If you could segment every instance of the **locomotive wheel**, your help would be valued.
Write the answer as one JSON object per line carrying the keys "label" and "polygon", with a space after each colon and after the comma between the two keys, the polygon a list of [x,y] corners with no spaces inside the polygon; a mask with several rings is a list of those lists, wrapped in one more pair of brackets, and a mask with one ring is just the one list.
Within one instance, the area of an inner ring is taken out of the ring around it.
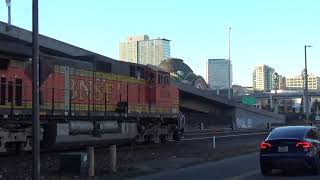
{"label": "locomotive wheel", "polygon": [[166,135],[160,135],[159,137],[161,144],[165,144],[167,141],[168,140]]}
{"label": "locomotive wheel", "polygon": [[14,146],[15,152],[18,156],[21,152],[21,150],[22,142],[16,142]]}
{"label": "locomotive wheel", "polygon": [[145,142],[146,144],[150,144],[151,142],[151,136],[150,135],[146,135],[145,138]]}
{"label": "locomotive wheel", "polygon": [[174,130],[173,135],[173,140],[178,141],[180,140],[180,138],[178,130],[176,130],[178,129]]}

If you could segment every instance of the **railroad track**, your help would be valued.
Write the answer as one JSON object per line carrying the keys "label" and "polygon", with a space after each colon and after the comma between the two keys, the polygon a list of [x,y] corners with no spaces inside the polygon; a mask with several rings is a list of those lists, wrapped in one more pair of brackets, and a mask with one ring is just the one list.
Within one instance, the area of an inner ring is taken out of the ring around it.
{"label": "railroad track", "polygon": [[[131,151],[147,149],[151,149],[151,148],[155,149],[164,147],[167,145],[172,145],[178,142],[182,142],[195,141],[199,140],[212,139],[215,135],[216,139],[227,138],[237,137],[267,134],[269,132],[265,130],[243,130],[225,131],[221,131],[213,132],[213,130],[195,130],[191,131],[186,131],[184,135],[180,141],[170,140],[163,144],[159,141],[147,144],[142,143],[136,144],[138,143],[133,143],[119,144],[117,150],[120,151]],[[86,146],[81,146],[76,148],[70,147],[59,147],[47,149],[41,149],[41,154],[48,154],[52,153],[53,154],[73,152],[77,151],[78,152],[86,152]],[[0,157],[12,157],[22,155],[30,155],[33,153],[32,152],[20,152],[0,153]],[[96,146],[95,148],[96,150],[105,149],[109,147],[108,145],[104,146]]]}

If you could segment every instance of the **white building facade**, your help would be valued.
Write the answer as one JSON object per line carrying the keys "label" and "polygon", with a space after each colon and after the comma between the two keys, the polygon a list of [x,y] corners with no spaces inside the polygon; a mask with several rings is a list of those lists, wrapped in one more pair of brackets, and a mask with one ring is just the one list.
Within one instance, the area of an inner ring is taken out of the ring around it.
{"label": "white building facade", "polygon": [[[286,86],[288,90],[300,90],[304,89],[304,81],[302,76],[300,75],[295,76],[286,78]],[[319,90],[320,88],[320,78],[313,74],[310,74],[308,77],[308,89],[311,90]]]}
{"label": "white building facade", "polygon": [[[208,61],[206,64],[206,80],[209,85],[211,89],[229,89],[229,83],[231,88],[233,78],[232,77],[232,65],[230,60],[224,59],[208,59]],[[229,69],[230,67],[230,71]]]}
{"label": "white building facade", "polygon": [[134,63],[145,64],[159,65],[161,62],[169,58],[170,58],[170,40],[157,38],[159,39],[151,39],[146,35],[142,36],[132,36],[128,37],[127,42],[121,42],[119,46],[119,56],[120,60]]}

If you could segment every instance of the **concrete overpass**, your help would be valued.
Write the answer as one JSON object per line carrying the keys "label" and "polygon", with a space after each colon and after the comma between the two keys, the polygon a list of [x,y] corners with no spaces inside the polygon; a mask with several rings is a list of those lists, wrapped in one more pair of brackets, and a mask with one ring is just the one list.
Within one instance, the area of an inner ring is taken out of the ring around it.
{"label": "concrete overpass", "polygon": [[211,94],[206,91],[201,90],[182,83],[175,83],[180,92],[180,108],[183,113],[187,115],[187,119],[189,122],[189,124],[195,124],[201,121],[211,125],[232,124],[239,128],[265,128],[267,122],[282,123],[285,121],[285,116],[281,115],[275,113],[244,105],[243,105],[238,102],[229,100],[220,96]]}
{"label": "concrete overpass", "polygon": [[[201,90],[182,83],[175,83],[180,92],[180,110],[186,114],[186,119],[190,124],[204,122],[208,125],[225,124],[232,124],[240,128],[265,128],[267,122],[272,123],[284,123],[286,117],[280,115],[250,107],[244,106],[237,102],[226,99],[222,97],[213,95]],[[18,56],[32,57],[32,51],[31,46],[32,36],[31,32],[17,27],[12,27],[10,31],[6,31],[6,23],[0,22],[0,58],[1,56],[1,52],[10,51]],[[39,40],[40,48],[40,52],[68,58],[69,57],[92,56],[108,61],[112,61],[115,60],[93,52],[69,44],[44,36],[40,35]]]}
{"label": "concrete overpass", "polygon": [[[303,92],[293,92],[291,93],[276,93],[278,94],[272,93],[258,93],[247,95],[250,96],[255,97],[257,99],[270,99],[272,97],[274,99],[285,99],[298,98],[302,98],[304,96]],[[309,97],[320,97],[320,92],[310,91],[312,92],[308,92]],[[241,96],[236,96],[232,98],[232,100],[237,101],[241,101],[243,97],[247,96],[245,95]]]}

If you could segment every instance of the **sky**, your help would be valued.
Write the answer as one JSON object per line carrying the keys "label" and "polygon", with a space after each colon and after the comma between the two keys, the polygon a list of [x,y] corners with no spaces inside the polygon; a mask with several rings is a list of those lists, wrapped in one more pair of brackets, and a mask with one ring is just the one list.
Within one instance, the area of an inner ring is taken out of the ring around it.
{"label": "sky", "polygon": [[[308,65],[308,72],[320,76],[320,0],[314,0],[186,0],[77,0],[39,0],[39,32],[44,35],[81,47],[112,58],[119,59],[119,42],[126,40],[127,36],[147,34],[151,38],[165,38],[171,40],[171,57],[182,58],[193,70],[197,74],[205,76],[205,66],[207,59],[218,58],[228,58],[228,27],[231,27],[231,59],[233,66],[233,84],[245,86],[252,86],[252,73],[255,66],[259,64],[265,64],[274,68],[279,74],[287,76],[299,75],[304,67],[304,44],[314,46],[307,49]],[[12,0],[12,25],[31,30],[32,26],[32,0]],[[7,22],[7,8],[4,0],[0,5],[0,21]]]}

